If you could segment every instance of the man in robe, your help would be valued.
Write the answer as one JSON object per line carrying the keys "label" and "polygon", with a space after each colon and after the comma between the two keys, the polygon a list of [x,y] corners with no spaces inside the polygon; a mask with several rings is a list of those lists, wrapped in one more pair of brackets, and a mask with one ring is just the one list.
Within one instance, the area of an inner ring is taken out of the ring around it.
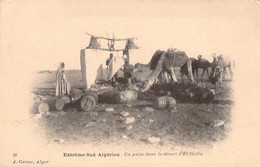
{"label": "man in robe", "polygon": [[113,55],[114,54],[110,53],[110,57],[106,60],[106,65],[108,66],[110,63],[113,57]]}
{"label": "man in robe", "polygon": [[200,61],[201,63],[202,59],[202,55],[198,55],[198,61]]}
{"label": "man in robe", "polygon": [[[111,61],[112,61],[114,56],[113,57],[113,53],[110,53],[110,57],[106,60],[106,64],[108,67]],[[117,71],[111,79],[111,81],[116,82],[118,75]]]}
{"label": "man in robe", "polygon": [[71,88],[70,84],[66,76],[65,69],[64,70],[65,66],[65,65],[62,61],[62,63],[60,63],[60,67],[57,69],[56,78],[56,96],[65,95],[69,95]]}
{"label": "man in robe", "polygon": [[223,67],[219,65],[217,65],[214,69],[214,70],[211,74],[209,78],[209,81],[216,86],[215,87],[215,88],[219,87],[220,88],[222,87],[221,83],[222,85],[223,71]]}

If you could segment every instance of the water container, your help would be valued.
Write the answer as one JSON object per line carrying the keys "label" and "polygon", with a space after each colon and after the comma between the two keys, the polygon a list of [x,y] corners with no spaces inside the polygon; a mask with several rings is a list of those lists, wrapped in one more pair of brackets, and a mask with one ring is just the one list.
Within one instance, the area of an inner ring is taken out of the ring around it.
{"label": "water container", "polygon": [[133,101],[137,100],[138,96],[138,93],[135,91],[131,90],[126,90],[122,91],[116,94],[115,97],[115,102],[118,103],[126,103],[135,102]]}
{"label": "water container", "polygon": [[71,101],[70,97],[66,95],[62,96],[59,96],[55,103],[55,108],[59,111],[68,109],[70,105]]}
{"label": "water container", "polygon": [[98,102],[100,103],[104,103],[115,104],[116,103],[115,98],[115,97],[117,94],[117,92],[105,92],[103,93],[98,95]]}
{"label": "water container", "polygon": [[81,97],[80,101],[80,105],[81,109],[83,109],[85,111],[89,111],[93,110],[96,106],[97,102],[97,98],[93,95],[91,94],[87,94],[89,95],[86,95],[82,97]]}
{"label": "water container", "polygon": [[174,98],[173,97],[163,96],[164,97],[160,97],[156,99],[155,98],[154,104],[154,108],[161,109],[174,109],[176,106],[176,102]]}
{"label": "water container", "polygon": [[32,107],[30,111],[31,114],[39,114],[37,113],[45,114],[50,111],[50,109],[48,103],[44,102],[35,102]]}
{"label": "water container", "polygon": [[70,92],[70,95],[71,99],[73,102],[78,100],[84,95],[86,94],[83,92],[83,90],[75,88],[72,88]]}
{"label": "water container", "polygon": [[35,102],[31,110],[31,112],[36,114],[38,113],[45,114],[50,111],[54,111],[57,110],[56,106],[56,102],[58,98],[59,97],[51,97],[47,98],[47,99],[43,101]]}

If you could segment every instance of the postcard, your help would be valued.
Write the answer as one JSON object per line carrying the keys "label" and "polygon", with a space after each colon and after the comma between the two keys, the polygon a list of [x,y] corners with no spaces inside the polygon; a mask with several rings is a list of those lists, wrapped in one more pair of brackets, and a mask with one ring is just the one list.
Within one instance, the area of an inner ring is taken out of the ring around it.
{"label": "postcard", "polygon": [[136,0],[85,1],[49,0],[42,1],[22,0],[2,0],[0,4],[1,8],[0,65],[0,105],[1,109],[0,126],[0,167],[11,167],[104,166],[174,166],[178,167],[199,166],[260,166],[259,153],[260,107],[259,103],[260,49],[260,0],[228,0],[224,1],[208,0],[181,1]]}

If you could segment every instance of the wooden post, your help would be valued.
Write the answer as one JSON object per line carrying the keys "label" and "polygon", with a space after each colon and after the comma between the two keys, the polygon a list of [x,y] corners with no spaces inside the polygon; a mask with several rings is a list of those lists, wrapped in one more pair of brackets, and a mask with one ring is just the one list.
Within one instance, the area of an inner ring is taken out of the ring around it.
{"label": "wooden post", "polygon": [[[127,48],[123,51],[123,55],[126,55],[127,57],[126,61],[125,61],[125,64],[128,67],[129,64],[130,58],[129,58],[129,50]],[[124,68],[124,77],[126,78],[126,69]],[[125,66],[124,67],[125,67]]]}
{"label": "wooden post", "polygon": [[82,49],[80,52],[80,58],[81,68],[81,72],[82,80],[81,80],[84,84],[84,88],[87,89],[87,84],[86,71],[85,56],[85,49]]}

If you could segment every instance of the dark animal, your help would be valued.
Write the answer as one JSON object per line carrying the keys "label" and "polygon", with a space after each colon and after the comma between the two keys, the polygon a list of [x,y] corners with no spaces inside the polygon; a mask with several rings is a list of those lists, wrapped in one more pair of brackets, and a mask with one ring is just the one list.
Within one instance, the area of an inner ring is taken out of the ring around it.
{"label": "dark animal", "polygon": [[200,68],[204,69],[203,70],[201,77],[201,81],[203,80],[203,76],[206,70],[208,76],[209,78],[209,73],[208,71],[211,66],[211,63],[206,59],[202,58],[198,60],[194,58],[191,58],[192,64],[192,69],[193,75],[194,77],[196,73],[197,80],[199,80],[198,73],[198,69]]}

